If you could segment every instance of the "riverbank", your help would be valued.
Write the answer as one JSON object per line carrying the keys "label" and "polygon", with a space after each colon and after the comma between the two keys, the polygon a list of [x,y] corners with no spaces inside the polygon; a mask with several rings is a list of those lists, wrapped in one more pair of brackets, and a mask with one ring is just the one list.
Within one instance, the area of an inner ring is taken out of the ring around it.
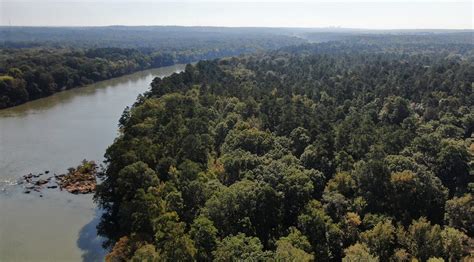
{"label": "riverbank", "polygon": [[51,174],[63,174],[70,166],[77,166],[79,160],[86,158],[101,164],[103,160],[103,154],[117,135],[117,123],[125,107],[134,103],[138,95],[148,90],[151,82],[155,77],[163,77],[184,69],[185,64],[143,71],[79,88],[73,89],[7,109],[0,110],[0,176],[0,208],[2,212],[0,219],[0,261],[80,261],[87,257],[100,261],[104,253],[100,245],[101,239],[94,230],[101,213],[92,202],[92,194],[71,194],[56,189],[43,191],[43,197],[39,197],[35,194],[24,194],[21,186],[14,184],[22,176],[29,173],[38,174],[47,171]]}
{"label": "riverbank", "polygon": [[[142,70],[133,73],[110,79],[97,82],[96,83],[55,93],[49,96],[33,100],[11,107],[0,109],[0,117],[6,117],[26,115],[30,112],[34,112],[40,110],[48,110],[52,108],[66,104],[70,102],[75,103],[72,100],[84,97],[91,97],[103,95],[107,96],[110,94],[101,94],[113,89],[124,88],[131,87],[136,84],[145,84],[145,86],[141,86],[135,90],[127,90],[126,94],[117,93],[117,97],[121,97],[118,99],[123,99],[129,95],[130,104],[126,104],[120,111],[120,115],[126,106],[132,104],[136,99],[138,95],[148,90],[154,77],[163,77],[173,73],[181,72],[185,68],[186,64],[177,64],[171,66]],[[143,83],[142,80],[149,77],[149,83]],[[119,122],[117,118],[115,122]]]}
{"label": "riverbank", "polygon": [[[57,88],[53,90],[46,93],[41,93],[41,95],[32,97],[30,96],[24,87],[20,87],[24,89],[24,91],[19,91],[21,80],[8,75],[0,75],[0,86],[4,86],[7,91],[2,98],[2,93],[0,93],[0,110],[9,108],[17,106],[29,102],[48,97],[58,93],[84,87],[90,85],[117,78],[133,74],[138,72],[160,68],[174,65],[173,63],[165,65],[155,66],[138,67],[131,70],[124,71],[123,73],[115,73],[108,76],[102,77],[96,80],[89,79],[83,83],[75,85],[68,87]],[[27,96],[13,102],[12,102],[9,96]],[[56,83],[52,82],[51,85],[56,86]],[[12,89],[10,95],[8,89]],[[10,101],[8,104],[5,100]]]}

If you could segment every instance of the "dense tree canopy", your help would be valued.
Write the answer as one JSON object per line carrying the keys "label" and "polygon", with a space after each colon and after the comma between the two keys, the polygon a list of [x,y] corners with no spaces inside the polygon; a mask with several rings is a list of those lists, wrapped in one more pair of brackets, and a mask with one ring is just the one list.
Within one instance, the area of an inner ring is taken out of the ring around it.
{"label": "dense tree canopy", "polygon": [[178,63],[187,63],[203,60],[268,50],[303,42],[301,39],[265,29],[199,28],[175,27],[108,27],[86,28],[30,28],[26,27],[10,28],[0,27],[0,109],[16,105],[64,90],[81,86],[146,69],[172,65]]}
{"label": "dense tree canopy", "polygon": [[396,36],[393,41],[367,38],[371,45],[361,44],[361,41],[324,43],[290,48],[261,54],[203,62],[187,66],[185,72],[153,81],[150,91],[138,100],[121,118],[119,136],[106,153],[107,164],[95,198],[106,211],[99,226],[100,233],[108,238],[107,246],[112,247],[110,255],[124,260],[145,258],[168,261],[190,260],[207,261],[391,261],[431,260],[458,261],[472,252],[473,222],[473,206],[472,139],[474,107],[473,44],[454,44],[452,50],[444,43],[431,42],[431,37],[406,44]]}

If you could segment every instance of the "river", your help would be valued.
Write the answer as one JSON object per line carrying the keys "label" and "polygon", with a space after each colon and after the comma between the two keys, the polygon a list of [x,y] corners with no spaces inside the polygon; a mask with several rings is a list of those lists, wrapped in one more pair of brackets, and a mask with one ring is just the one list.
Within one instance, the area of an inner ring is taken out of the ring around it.
{"label": "river", "polygon": [[149,85],[154,77],[163,77],[184,70],[184,64],[143,71],[133,74],[62,92],[12,108],[0,110],[0,261],[101,261],[106,253],[101,247],[102,240],[97,236],[95,228],[100,217],[100,212],[93,203],[91,195],[74,195],[54,189],[44,189],[41,194],[36,192],[25,194],[22,186],[15,184],[21,176],[30,173],[39,173],[47,170],[53,173],[65,173],[68,167],[77,166],[83,158],[101,163],[106,149],[117,135],[117,124],[125,106],[133,104],[139,94],[149,89]]}

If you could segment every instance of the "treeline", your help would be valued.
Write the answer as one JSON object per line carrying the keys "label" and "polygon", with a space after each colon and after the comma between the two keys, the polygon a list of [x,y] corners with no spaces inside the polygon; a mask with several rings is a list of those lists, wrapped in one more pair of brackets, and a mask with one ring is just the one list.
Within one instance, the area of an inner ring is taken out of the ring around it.
{"label": "treeline", "polygon": [[55,47],[95,48],[100,47],[114,47],[123,48],[150,49],[166,52],[185,50],[221,49],[258,48],[268,49],[281,47],[287,45],[302,43],[304,41],[295,37],[287,30],[275,28],[240,28],[218,27],[194,27],[172,26],[117,26],[95,27],[0,27],[0,47],[9,48],[34,47],[42,46]]}
{"label": "treeline", "polygon": [[[159,37],[151,32],[144,31],[132,32],[130,37],[127,30],[118,35],[124,38],[118,38],[112,31],[109,36],[113,39],[107,44],[98,34],[103,31],[95,29],[88,29],[83,32],[85,39],[78,39],[82,31],[77,32],[79,36],[73,34],[76,30],[60,28],[49,28],[42,31],[38,29],[30,29],[43,37],[34,38],[37,42],[30,42],[35,47],[23,48],[25,44],[19,37],[4,38],[21,42],[4,43],[4,45],[18,48],[8,48],[0,49],[0,108],[14,106],[28,101],[47,96],[59,91],[89,84],[99,81],[131,73],[140,70],[172,65],[178,63],[188,63],[196,61],[236,55],[278,48],[295,42],[292,38],[272,35],[255,35],[245,36],[238,33],[231,34],[215,32],[207,40],[202,36],[195,33],[178,37],[175,33],[167,32]],[[57,42],[48,43],[44,37],[58,34]],[[129,46],[134,48],[114,47],[102,47],[115,45],[120,46]],[[140,37],[145,38],[144,45],[140,45]],[[26,29],[14,29],[12,34]],[[102,37],[107,39],[107,34]]]}
{"label": "treeline", "polygon": [[294,53],[323,53],[327,54],[344,52],[373,53],[420,54],[440,54],[454,56],[472,57],[474,52],[473,48],[474,32],[468,32],[448,33],[398,34],[336,33],[317,33],[302,35],[310,41],[331,42],[318,45],[304,44],[302,49],[300,46],[291,46],[283,47],[282,50]]}
{"label": "treeline", "polygon": [[473,164],[474,96],[473,92],[474,68],[471,43],[463,44],[468,51],[460,54],[457,46],[450,53],[448,47],[429,43],[430,48],[442,48],[437,52],[426,52],[426,43],[393,49],[391,42],[368,45],[335,42],[289,48],[264,54],[209,61],[187,66],[185,72],[153,81],[150,91],[124,112],[120,120],[120,135],[106,153],[106,165],[95,199],[105,212],[98,227],[100,234],[108,239],[104,245],[112,249],[106,259],[110,261],[437,261],[455,261],[472,259],[474,229]]}
{"label": "treeline", "polygon": [[47,96],[60,91],[123,75],[148,68],[152,65],[150,57],[131,49],[110,49],[106,48],[89,50],[59,49],[5,49],[0,51],[0,108],[14,106],[28,101]]}

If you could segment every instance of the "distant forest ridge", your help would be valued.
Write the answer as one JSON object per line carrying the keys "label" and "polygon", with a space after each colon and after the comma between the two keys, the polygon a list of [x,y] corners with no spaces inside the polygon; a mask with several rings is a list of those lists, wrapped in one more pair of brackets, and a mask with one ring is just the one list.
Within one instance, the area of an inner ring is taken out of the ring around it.
{"label": "distant forest ridge", "polygon": [[[356,36],[387,35],[425,36],[430,35],[436,38],[446,38],[445,34],[449,34],[449,40],[455,34],[466,42],[474,42],[474,30],[466,30],[431,29],[407,30],[379,30],[336,28],[275,28],[253,27],[194,27],[172,26],[116,26],[94,27],[10,27],[2,26],[0,30],[0,46],[7,47],[18,47],[22,45],[29,47],[47,44],[52,45],[65,45],[79,47],[109,46],[114,47],[172,49],[169,45],[177,45],[176,48],[185,47],[192,47],[197,44],[204,44],[217,41],[222,38],[233,39],[241,42],[250,38],[265,39],[271,36],[274,40],[278,40],[280,44],[296,44],[307,41],[324,42],[345,39]],[[187,43],[186,40],[193,40]]]}
{"label": "distant forest ridge", "polygon": [[[324,49],[324,53],[333,50],[339,52],[356,47],[367,52],[395,52],[404,51],[437,52],[444,50],[454,55],[472,54],[474,34],[473,30],[391,30],[381,31],[331,28],[323,29],[297,28],[240,28],[206,27],[150,26],[127,27],[123,26],[112,26],[108,27],[0,27],[0,108],[10,107],[53,94],[60,91],[81,86],[146,69],[172,65],[178,63],[187,63],[273,50],[292,51],[303,45],[325,42],[338,42],[340,46],[336,44]],[[321,46],[315,45],[307,48],[317,53]]]}
{"label": "distant forest ridge", "polygon": [[[173,50],[185,48],[193,49],[197,46],[204,46],[210,44],[216,45],[224,40],[229,40],[236,41],[241,44],[251,39],[257,40],[267,41],[266,45],[297,44],[305,41],[292,35],[286,30],[281,29],[259,28],[237,28],[203,27],[188,27],[166,26],[161,27],[149,26],[139,26],[135,27],[121,26],[111,26],[109,27],[0,27],[1,45],[8,47],[15,47],[19,44],[30,46],[49,44],[50,45],[64,45],[78,47],[91,47],[102,46],[128,48],[150,48],[164,50]],[[269,37],[278,41],[268,41]]]}
{"label": "distant forest ridge", "polygon": [[208,31],[199,29],[177,29],[173,30],[164,28],[159,30],[127,29],[120,27],[94,28],[30,28],[2,27],[0,32],[4,41],[0,43],[0,108],[14,106],[64,90],[81,86],[146,69],[172,65],[178,63],[188,63],[201,60],[205,60],[276,49],[286,46],[301,44],[307,42],[300,38],[261,32],[255,33],[245,31],[228,30],[224,32],[218,30]]}

